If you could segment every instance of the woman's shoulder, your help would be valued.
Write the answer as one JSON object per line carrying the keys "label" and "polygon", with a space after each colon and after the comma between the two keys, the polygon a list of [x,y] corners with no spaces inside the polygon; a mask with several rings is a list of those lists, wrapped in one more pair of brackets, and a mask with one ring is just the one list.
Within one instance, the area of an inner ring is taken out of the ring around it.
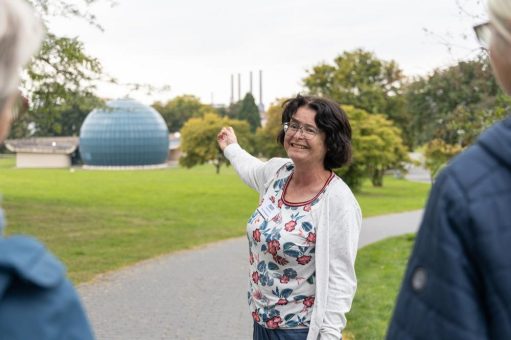
{"label": "woman's shoulder", "polygon": [[356,200],[355,196],[349,186],[336,174],[334,174],[334,177],[327,188],[326,192],[325,192],[327,200],[335,202],[338,204],[347,205],[351,205],[359,209],[359,205],[357,200]]}
{"label": "woman's shoulder", "polygon": [[265,162],[262,173],[262,180],[263,186],[258,190],[260,194],[265,193],[267,190],[274,182],[287,176],[285,173],[287,169],[291,167],[292,163],[290,159],[282,158],[271,158]]}
{"label": "woman's shoulder", "polygon": [[265,173],[267,173],[268,177],[278,177],[285,172],[291,172],[293,168],[294,170],[294,165],[291,160],[287,158],[282,158],[276,157],[268,160],[265,164]]}
{"label": "woman's shoulder", "polygon": [[329,191],[330,191],[332,195],[349,195],[353,196],[353,194],[349,186],[345,183],[341,177],[334,173],[334,177],[330,183],[329,187]]}
{"label": "woman's shoulder", "polygon": [[269,159],[266,164],[269,166],[273,166],[277,168],[277,169],[282,167],[285,165],[291,168],[294,168],[294,165],[290,159],[288,158],[275,157]]}

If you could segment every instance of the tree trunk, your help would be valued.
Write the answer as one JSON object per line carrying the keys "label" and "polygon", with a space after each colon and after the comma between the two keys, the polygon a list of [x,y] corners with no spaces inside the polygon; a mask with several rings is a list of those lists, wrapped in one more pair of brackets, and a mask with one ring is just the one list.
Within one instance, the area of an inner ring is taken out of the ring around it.
{"label": "tree trunk", "polygon": [[373,170],[372,179],[371,177],[372,185],[375,187],[382,187],[383,185],[383,179],[384,171],[385,170],[376,168],[376,169]]}

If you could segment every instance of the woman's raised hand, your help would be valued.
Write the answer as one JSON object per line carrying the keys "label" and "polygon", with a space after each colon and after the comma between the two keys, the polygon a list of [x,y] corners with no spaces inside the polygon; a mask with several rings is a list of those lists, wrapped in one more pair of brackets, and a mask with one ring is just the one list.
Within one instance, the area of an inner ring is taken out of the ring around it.
{"label": "woman's raised hand", "polygon": [[237,139],[233,129],[232,127],[223,127],[220,131],[217,136],[217,140],[218,144],[222,151],[230,144],[235,143],[237,143]]}

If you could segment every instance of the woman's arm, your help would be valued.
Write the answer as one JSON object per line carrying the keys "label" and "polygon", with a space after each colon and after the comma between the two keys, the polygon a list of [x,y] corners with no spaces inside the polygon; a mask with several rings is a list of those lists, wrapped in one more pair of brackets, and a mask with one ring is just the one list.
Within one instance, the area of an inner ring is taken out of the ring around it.
{"label": "woman's arm", "polygon": [[269,180],[271,180],[279,168],[289,160],[281,158],[271,158],[268,162],[264,162],[253,156],[241,148],[239,144],[230,144],[225,148],[224,153],[225,157],[229,160],[240,177],[246,184],[261,194],[263,194],[265,190],[265,186]]}
{"label": "woman's arm", "polygon": [[277,170],[284,164],[290,160],[288,160],[281,158],[274,158],[266,162],[264,162],[253,156],[241,148],[237,141],[234,131],[230,126],[222,128],[217,137],[218,144],[223,151],[225,156],[231,163],[242,180],[249,186],[257,191],[261,194],[264,193],[266,184],[274,175]]}
{"label": "woman's arm", "polygon": [[[324,320],[320,330],[322,340],[328,339],[339,340],[342,332],[346,324],[346,319],[345,314],[349,312],[356,291],[357,283],[355,271],[355,260],[358,247],[358,243],[362,220],[360,208],[354,198],[352,198],[353,202],[349,202],[344,198],[334,196],[333,198],[338,204],[329,206],[329,265],[328,294],[326,303]],[[344,205],[345,201],[347,204],[338,208],[334,207],[340,203]]]}

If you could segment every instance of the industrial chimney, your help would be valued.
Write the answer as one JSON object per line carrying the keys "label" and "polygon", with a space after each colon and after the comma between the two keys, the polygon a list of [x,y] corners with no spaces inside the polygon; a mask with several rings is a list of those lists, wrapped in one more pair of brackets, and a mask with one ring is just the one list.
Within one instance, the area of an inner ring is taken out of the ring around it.
{"label": "industrial chimney", "polygon": [[241,75],[242,74],[238,73],[238,101],[242,100],[241,99]]}
{"label": "industrial chimney", "polygon": [[250,72],[250,78],[249,83],[250,81],[249,86],[250,84],[249,88],[249,90],[250,88],[249,93],[253,95],[253,86],[252,88],[253,82],[253,75],[251,70]]}
{"label": "industrial chimney", "polygon": [[259,112],[261,113],[265,111],[263,101],[263,97],[262,92],[263,94],[262,76],[262,70],[259,70],[259,106],[258,104]]}
{"label": "industrial chimney", "polygon": [[234,101],[234,74],[231,74],[231,90],[230,103],[231,105]]}

